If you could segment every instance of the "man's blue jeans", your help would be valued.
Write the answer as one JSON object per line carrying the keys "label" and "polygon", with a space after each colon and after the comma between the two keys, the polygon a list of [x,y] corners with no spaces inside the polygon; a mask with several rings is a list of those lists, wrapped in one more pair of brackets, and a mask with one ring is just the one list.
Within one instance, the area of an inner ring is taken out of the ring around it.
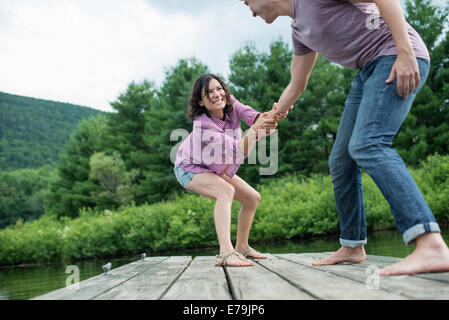
{"label": "man's blue jeans", "polygon": [[352,87],[345,103],[345,107],[338,130],[337,137],[330,156],[329,165],[333,183],[336,203],[339,216],[341,233],[340,242],[342,246],[356,247],[366,243],[366,219],[364,207],[361,174],[361,168],[372,178],[388,202],[398,228],[403,235],[404,243],[409,244],[420,235],[427,232],[441,232],[431,211],[419,189],[400,156],[391,147],[393,139],[398,132],[410,109],[415,96],[424,83],[428,75],[430,63],[423,59],[418,59],[421,80],[418,89],[405,100],[397,94],[396,80],[390,84],[385,84],[397,56],[384,56],[370,62],[356,74]]}

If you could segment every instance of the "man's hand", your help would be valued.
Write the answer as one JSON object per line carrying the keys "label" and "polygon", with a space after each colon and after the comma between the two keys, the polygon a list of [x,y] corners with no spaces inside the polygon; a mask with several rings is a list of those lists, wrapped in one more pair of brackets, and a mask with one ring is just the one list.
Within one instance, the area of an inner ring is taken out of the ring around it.
{"label": "man's hand", "polygon": [[420,74],[416,58],[414,54],[399,54],[393,66],[389,77],[386,81],[387,85],[393,82],[396,77],[397,79],[397,89],[398,95],[406,99],[408,95],[413,93],[415,89],[419,87],[420,79]]}
{"label": "man's hand", "polygon": [[294,107],[295,106],[291,106],[286,112],[278,112],[278,108],[277,103],[274,103],[273,106],[272,110],[267,113],[277,122],[284,119],[288,116],[289,111],[291,111]]}
{"label": "man's hand", "polygon": [[419,86],[420,78],[419,69],[408,32],[407,27],[407,23],[400,4],[399,1],[383,0],[372,0],[378,8],[381,15],[391,32],[397,52],[397,58],[393,66],[389,77],[386,81],[387,84],[392,83],[396,77],[397,80],[397,92],[399,96],[406,98]]}

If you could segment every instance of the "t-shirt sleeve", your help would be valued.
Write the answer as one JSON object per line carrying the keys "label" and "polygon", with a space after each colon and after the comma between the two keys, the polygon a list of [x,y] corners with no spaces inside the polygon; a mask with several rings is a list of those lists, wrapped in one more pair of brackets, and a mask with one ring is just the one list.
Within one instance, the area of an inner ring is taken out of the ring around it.
{"label": "t-shirt sleeve", "polygon": [[296,38],[292,32],[292,40],[294,52],[295,55],[298,56],[304,55],[313,51],[313,50],[308,47],[298,40]]}
{"label": "t-shirt sleeve", "polygon": [[235,109],[238,119],[243,120],[247,125],[252,126],[257,116],[261,114],[261,113],[246,105],[244,105],[237,100],[234,96],[232,96],[233,102],[233,108]]}

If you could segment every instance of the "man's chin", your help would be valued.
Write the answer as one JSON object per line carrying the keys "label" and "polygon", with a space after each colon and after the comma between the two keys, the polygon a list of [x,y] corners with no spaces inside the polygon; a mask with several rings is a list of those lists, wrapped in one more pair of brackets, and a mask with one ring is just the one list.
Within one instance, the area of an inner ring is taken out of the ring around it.
{"label": "man's chin", "polygon": [[276,16],[275,18],[262,18],[266,23],[267,24],[271,24],[276,20]]}

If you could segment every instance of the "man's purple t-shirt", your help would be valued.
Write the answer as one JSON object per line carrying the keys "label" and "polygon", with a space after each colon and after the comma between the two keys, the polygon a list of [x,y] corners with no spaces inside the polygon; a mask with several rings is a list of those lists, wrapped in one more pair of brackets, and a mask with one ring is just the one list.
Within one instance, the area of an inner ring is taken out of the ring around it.
{"label": "man's purple t-shirt", "polygon": [[[381,56],[397,55],[395,44],[391,33],[387,25],[380,15],[378,8],[374,3],[362,3],[349,0],[294,0],[292,27],[292,38],[295,55],[301,56],[314,50],[331,61],[351,69],[361,68],[374,59]],[[408,32],[416,57],[425,59],[430,61],[430,56],[425,44],[417,32],[407,23]]]}

